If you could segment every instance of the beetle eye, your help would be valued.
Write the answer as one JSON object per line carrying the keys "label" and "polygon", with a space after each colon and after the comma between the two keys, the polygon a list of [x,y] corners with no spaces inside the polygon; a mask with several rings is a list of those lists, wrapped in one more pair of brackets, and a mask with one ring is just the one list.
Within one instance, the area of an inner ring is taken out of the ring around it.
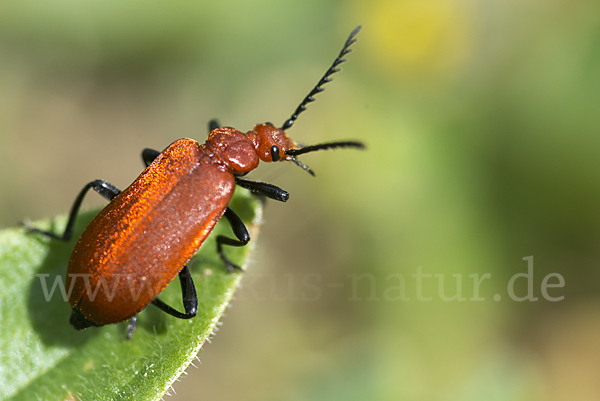
{"label": "beetle eye", "polygon": [[280,156],[279,154],[280,150],[278,146],[274,145],[273,145],[270,150],[271,156],[273,161],[275,162],[280,160]]}
{"label": "beetle eye", "polygon": [[273,123],[270,122],[266,122],[263,124],[268,125],[272,127],[274,126]]}

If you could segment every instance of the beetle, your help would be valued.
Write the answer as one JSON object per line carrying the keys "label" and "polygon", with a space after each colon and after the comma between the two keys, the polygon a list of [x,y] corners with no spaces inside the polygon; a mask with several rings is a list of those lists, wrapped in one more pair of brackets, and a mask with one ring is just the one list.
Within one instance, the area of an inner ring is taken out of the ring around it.
{"label": "beetle", "polygon": [[[103,180],[96,180],[89,183],[81,190],[73,203],[63,235],[28,227],[29,231],[40,233],[58,240],[69,241],[72,235],[75,221],[82,202],[87,192],[92,189],[109,201],[83,232],[73,250],[67,269],[66,286],[70,291],[68,299],[72,309],[70,324],[78,330],[121,322],[129,320],[126,339],[130,339],[136,327],[136,315],[151,303],[176,318],[191,319],[197,314],[198,302],[194,283],[187,264],[200,247],[221,217],[225,217],[231,226],[236,239],[219,235],[216,239],[217,251],[230,273],[242,269],[227,258],[223,251],[223,245],[240,247],[247,244],[251,237],[242,221],[228,206],[237,185],[259,195],[283,202],[287,201],[289,193],[273,184],[242,179],[261,162],[291,161],[314,176],[313,171],[297,159],[299,155],[320,150],[345,147],[365,148],[360,141],[339,141],[303,147],[290,139],[285,133],[325,84],[338,69],[361,27],[351,32],[338,56],[317,84],[279,129],[270,123],[258,124],[250,131],[243,133],[231,127],[222,127],[213,119],[209,124],[209,137],[203,145],[191,139],[178,139],[161,152],[145,148],[141,155],[147,169],[124,191]],[[183,313],[161,301],[157,296],[178,275],[182,292]]]}

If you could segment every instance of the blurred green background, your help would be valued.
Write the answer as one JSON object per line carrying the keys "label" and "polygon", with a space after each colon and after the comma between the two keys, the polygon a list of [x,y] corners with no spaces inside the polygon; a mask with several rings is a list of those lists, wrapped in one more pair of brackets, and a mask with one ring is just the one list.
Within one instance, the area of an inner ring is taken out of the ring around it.
{"label": "blurred green background", "polygon": [[[360,139],[368,145],[368,151],[345,150],[316,153],[301,158],[316,171],[316,179],[289,163],[263,166],[250,177],[279,185],[292,194],[287,204],[268,202],[254,262],[216,337],[199,354],[200,361],[175,386],[173,400],[595,400],[600,399],[600,178],[600,3],[593,0],[504,0],[242,1],[198,2],[179,0],[167,2],[50,0],[46,2],[3,0],[0,9],[0,227],[66,212],[83,184],[101,177],[124,189],[142,170],[140,151],[145,147],[161,149],[182,136],[204,141],[210,118],[247,132],[257,122],[283,123],[331,63],[349,32],[358,24],[364,25],[347,64],[288,132],[297,141],[309,144],[340,139]],[[514,294],[508,292],[511,278],[528,271],[528,261],[532,261],[530,278],[516,276]],[[92,196],[89,205],[102,205],[102,199]]]}

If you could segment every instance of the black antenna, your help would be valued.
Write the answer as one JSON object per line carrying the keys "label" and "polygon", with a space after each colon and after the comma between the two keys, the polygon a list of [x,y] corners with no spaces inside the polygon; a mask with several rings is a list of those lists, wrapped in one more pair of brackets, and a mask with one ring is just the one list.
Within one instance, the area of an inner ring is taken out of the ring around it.
{"label": "black antenna", "polygon": [[331,66],[317,84],[304,99],[289,119],[285,121],[281,128],[283,130],[290,128],[300,113],[306,110],[307,104],[314,101],[314,95],[323,91],[322,86],[332,80],[329,76],[341,70],[335,67],[346,61],[343,57],[353,50],[348,48],[356,41],[355,37],[362,27],[359,24],[350,34],[344,45],[344,46],[340,53]]}
{"label": "black antenna", "polygon": [[342,147],[352,147],[362,149],[366,148],[363,143],[356,141],[341,141],[339,142],[335,142],[325,143],[303,147],[299,149],[292,149],[285,151],[285,154],[291,156],[295,156],[315,151],[322,150],[337,148]]}

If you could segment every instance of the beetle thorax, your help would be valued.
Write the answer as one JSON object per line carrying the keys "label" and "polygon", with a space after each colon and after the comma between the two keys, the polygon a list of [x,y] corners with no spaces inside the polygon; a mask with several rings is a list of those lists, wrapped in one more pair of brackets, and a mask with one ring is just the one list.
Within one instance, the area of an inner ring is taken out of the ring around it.
{"label": "beetle thorax", "polygon": [[215,162],[222,165],[228,171],[234,174],[244,174],[256,168],[259,163],[259,158],[255,150],[253,143],[247,135],[231,127],[222,127],[216,129],[211,132],[208,139],[205,144],[208,149],[213,152],[217,159]]}

